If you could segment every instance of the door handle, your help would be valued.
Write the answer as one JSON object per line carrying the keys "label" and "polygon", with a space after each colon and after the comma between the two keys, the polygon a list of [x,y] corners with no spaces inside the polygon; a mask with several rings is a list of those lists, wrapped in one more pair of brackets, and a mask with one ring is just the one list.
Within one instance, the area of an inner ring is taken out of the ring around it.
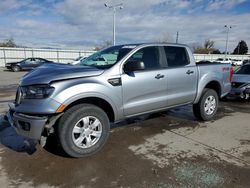
{"label": "door handle", "polygon": [[165,78],[164,77],[164,75],[158,74],[154,77],[157,79]]}
{"label": "door handle", "polygon": [[189,75],[194,73],[194,71],[189,70],[185,73]]}

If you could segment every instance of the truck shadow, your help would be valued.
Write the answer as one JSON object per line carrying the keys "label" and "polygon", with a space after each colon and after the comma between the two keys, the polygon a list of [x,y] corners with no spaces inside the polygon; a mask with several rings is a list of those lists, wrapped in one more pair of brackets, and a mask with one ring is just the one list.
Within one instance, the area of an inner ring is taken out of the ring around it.
{"label": "truck shadow", "polygon": [[[204,128],[203,122],[198,121],[193,115],[192,106],[188,105],[189,106],[178,107],[170,110],[152,114],[139,116],[134,118],[130,118],[115,124],[111,124],[111,138],[113,132],[119,131],[126,127],[134,129],[146,128],[152,130],[146,135],[149,136],[159,133],[165,130],[173,130],[181,128],[188,128],[189,131],[195,130],[200,127]],[[30,154],[30,155],[34,153],[39,144],[33,140],[25,138],[17,134],[7,121],[5,121],[3,116],[0,116],[0,143],[6,147],[17,152],[24,152]],[[250,109],[249,102],[244,101],[240,100],[235,100],[230,102],[228,101],[224,102],[220,102],[220,106],[217,114],[215,118],[212,122],[216,120],[220,119],[226,116],[231,116],[234,112],[250,113]],[[46,151],[55,155],[68,158],[69,156],[64,152],[60,146],[57,136],[51,135],[47,140],[47,142],[44,148]]]}
{"label": "truck shadow", "polygon": [[17,152],[25,152],[30,155],[34,153],[36,151],[36,147],[37,143],[34,140],[23,137],[17,134],[16,132],[4,118],[3,116],[0,116],[0,143],[6,147]]}

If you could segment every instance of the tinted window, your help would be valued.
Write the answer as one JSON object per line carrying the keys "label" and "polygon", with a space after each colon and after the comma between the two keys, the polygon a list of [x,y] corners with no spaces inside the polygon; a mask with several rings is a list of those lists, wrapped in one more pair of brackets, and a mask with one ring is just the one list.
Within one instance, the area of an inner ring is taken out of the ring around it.
{"label": "tinted window", "polygon": [[144,48],[143,48],[134,53],[129,59],[129,61],[140,61],[144,62],[145,68],[146,69],[156,69],[161,68],[160,62],[159,59],[159,51],[158,47],[146,47]]}
{"label": "tinted window", "polygon": [[250,63],[250,60],[245,60],[244,59],[243,64]]}
{"label": "tinted window", "polygon": [[25,62],[23,63],[27,64],[31,64],[32,63],[32,59],[30,58],[23,61]]}
{"label": "tinted window", "polygon": [[234,73],[236,74],[246,74],[250,75],[250,65],[245,65],[243,66]]}
{"label": "tinted window", "polygon": [[184,66],[188,64],[189,64],[189,59],[187,55],[186,49],[182,47],[176,47],[166,46],[165,48],[164,46],[167,61],[168,65],[168,67]]}
{"label": "tinted window", "polygon": [[44,62],[44,60],[39,58],[35,58],[34,64],[40,64]]}

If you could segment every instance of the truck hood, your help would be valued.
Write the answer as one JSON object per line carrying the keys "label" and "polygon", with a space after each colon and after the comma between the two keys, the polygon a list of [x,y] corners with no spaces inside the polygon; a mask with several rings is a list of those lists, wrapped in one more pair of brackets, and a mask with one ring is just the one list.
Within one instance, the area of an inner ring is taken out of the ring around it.
{"label": "truck hood", "polygon": [[250,83],[250,75],[240,74],[234,74],[233,77],[232,82],[245,83]]}
{"label": "truck hood", "polygon": [[26,74],[22,79],[20,85],[24,86],[27,85],[44,84],[48,84],[53,81],[64,80],[78,78],[88,77],[93,76],[97,76],[103,73],[104,71],[105,70],[101,70],[94,67],[82,66],[75,66],[66,64],[62,64],[58,63],[48,64],[47,63],[43,65]]}

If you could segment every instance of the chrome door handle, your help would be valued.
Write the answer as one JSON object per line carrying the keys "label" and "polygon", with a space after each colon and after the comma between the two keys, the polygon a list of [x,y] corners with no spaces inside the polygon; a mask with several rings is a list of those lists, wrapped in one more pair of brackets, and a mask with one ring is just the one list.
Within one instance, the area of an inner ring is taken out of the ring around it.
{"label": "chrome door handle", "polygon": [[165,78],[164,77],[164,75],[158,74],[154,77],[157,79]]}
{"label": "chrome door handle", "polygon": [[189,75],[194,73],[194,71],[189,70],[185,73]]}

